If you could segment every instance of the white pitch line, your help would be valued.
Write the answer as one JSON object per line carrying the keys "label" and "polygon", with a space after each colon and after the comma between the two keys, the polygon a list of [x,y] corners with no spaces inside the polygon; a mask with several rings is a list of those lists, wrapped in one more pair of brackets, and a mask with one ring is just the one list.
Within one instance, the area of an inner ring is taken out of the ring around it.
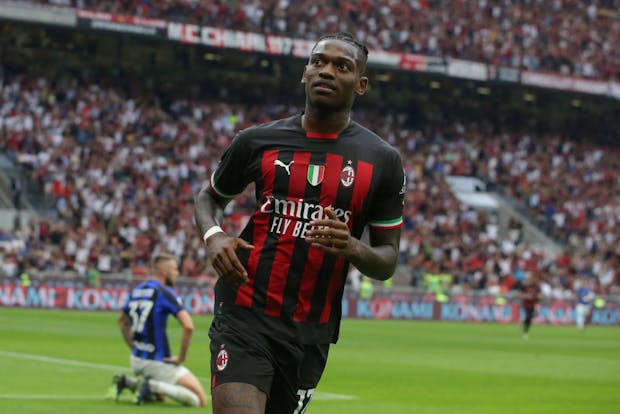
{"label": "white pitch line", "polygon": [[39,355],[11,352],[0,351],[0,356],[4,356],[22,359],[33,360],[43,362],[53,363],[72,366],[93,368],[112,371],[125,370],[127,367],[105,364],[95,363],[50,357]]}
{"label": "white pitch line", "polygon": [[358,398],[357,396],[342,394],[340,394],[324,392],[317,391],[315,395],[314,395],[312,399],[315,400],[357,400]]}
{"label": "white pitch line", "polygon": [[21,394],[0,394],[0,399],[30,400],[100,400],[105,399],[105,396],[99,395],[47,395],[43,394],[39,395]]}
{"label": "white pitch line", "polygon": [[[128,370],[129,366],[121,366],[88,362],[58,358],[44,356],[42,355],[29,354],[4,351],[0,351],[0,356],[7,356],[22,359],[33,360],[50,363],[80,367],[93,368],[117,372],[120,371]],[[210,378],[198,377],[197,378],[204,381],[210,381]]]}
{"label": "white pitch line", "polygon": [[[0,399],[25,400],[98,400],[105,399],[105,396],[101,395],[65,395],[27,394],[0,394]],[[336,400],[344,401],[351,400],[357,400],[356,396],[347,395],[322,392],[317,392],[312,399],[317,401]]]}
{"label": "white pitch line", "polygon": [[[88,362],[51,357],[41,355],[21,353],[6,351],[0,351],[0,356],[3,356],[22,359],[73,366],[98,369],[110,371],[118,371],[127,370],[128,367],[106,364]],[[26,395],[25,396],[8,394],[4,395],[0,395],[0,399],[27,399],[31,397],[33,399],[90,399],[103,398],[100,396],[52,396],[48,395],[32,396]],[[312,399],[319,400],[357,400],[358,396],[317,391]],[[209,382],[210,378],[196,377],[201,380]]]}

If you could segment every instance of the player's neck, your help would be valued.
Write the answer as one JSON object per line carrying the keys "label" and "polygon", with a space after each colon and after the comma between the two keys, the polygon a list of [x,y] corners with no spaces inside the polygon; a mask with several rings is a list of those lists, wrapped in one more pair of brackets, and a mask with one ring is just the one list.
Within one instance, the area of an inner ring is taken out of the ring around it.
{"label": "player's neck", "polygon": [[350,113],[348,110],[341,112],[340,111],[328,112],[319,111],[315,109],[306,108],[306,112],[302,116],[301,125],[303,129],[309,132],[314,132],[340,134],[349,125],[350,121]]}
{"label": "player's neck", "polygon": [[166,285],[166,281],[165,277],[157,275],[158,274],[151,274],[151,277],[149,277],[153,280],[159,281],[161,284]]}

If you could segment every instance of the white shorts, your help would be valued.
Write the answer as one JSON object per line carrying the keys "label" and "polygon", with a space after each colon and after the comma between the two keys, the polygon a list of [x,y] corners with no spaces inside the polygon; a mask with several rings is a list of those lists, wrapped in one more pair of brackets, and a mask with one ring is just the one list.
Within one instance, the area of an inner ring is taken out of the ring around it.
{"label": "white shorts", "polygon": [[130,365],[135,375],[140,375],[164,382],[174,384],[176,384],[182,377],[190,372],[187,368],[181,365],[178,366],[173,364],[157,361],[139,358],[132,355],[130,357]]}
{"label": "white shorts", "polygon": [[591,305],[589,305],[578,303],[576,307],[576,312],[579,318],[580,317],[585,317],[589,314],[591,309]]}

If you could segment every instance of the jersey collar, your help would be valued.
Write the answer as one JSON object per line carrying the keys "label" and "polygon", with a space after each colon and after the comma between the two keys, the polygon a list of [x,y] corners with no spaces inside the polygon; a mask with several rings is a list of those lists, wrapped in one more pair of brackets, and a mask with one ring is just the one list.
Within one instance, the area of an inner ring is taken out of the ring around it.
{"label": "jersey collar", "polygon": [[338,138],[339,134],[332,134],[316,132],[306,131],[306,136],[307,138],[318,139],[329,139],[333,140]]}
{"label": "jersey collar", "polygon": [[340,134],[334,133],[327,133],[308,131],[304,130],[301,126],[301,122],[303,114],[303,111],[299,116],[299,120],[298,120],[300,128],[305,132],[306,138],[313,139],[317,139],[334,140],[338,139],[340,135],[344,133],[351,125],[352,121],[350,117],[347,125]]}

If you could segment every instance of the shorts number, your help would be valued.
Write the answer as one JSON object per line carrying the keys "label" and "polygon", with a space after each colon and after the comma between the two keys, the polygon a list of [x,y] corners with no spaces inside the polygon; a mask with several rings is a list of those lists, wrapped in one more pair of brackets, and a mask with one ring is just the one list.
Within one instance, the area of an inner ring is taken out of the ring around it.
{"label": "shorts number", "polygon": [[153,301],[143,300],[138,301],[131,301],[129,304],[129,313],[132,322],[131,327],[132,332],[142,333],[145,323],[152,309],[153,305]]}
{"label": "shorts number", "polygon": [[293,413],[294,414],[303,414],[306,410],[310,402],[312,396],[315,390],[316,389],[312,389],[306,390],[300,389],[296,392],[299,398],[297,407]]}

